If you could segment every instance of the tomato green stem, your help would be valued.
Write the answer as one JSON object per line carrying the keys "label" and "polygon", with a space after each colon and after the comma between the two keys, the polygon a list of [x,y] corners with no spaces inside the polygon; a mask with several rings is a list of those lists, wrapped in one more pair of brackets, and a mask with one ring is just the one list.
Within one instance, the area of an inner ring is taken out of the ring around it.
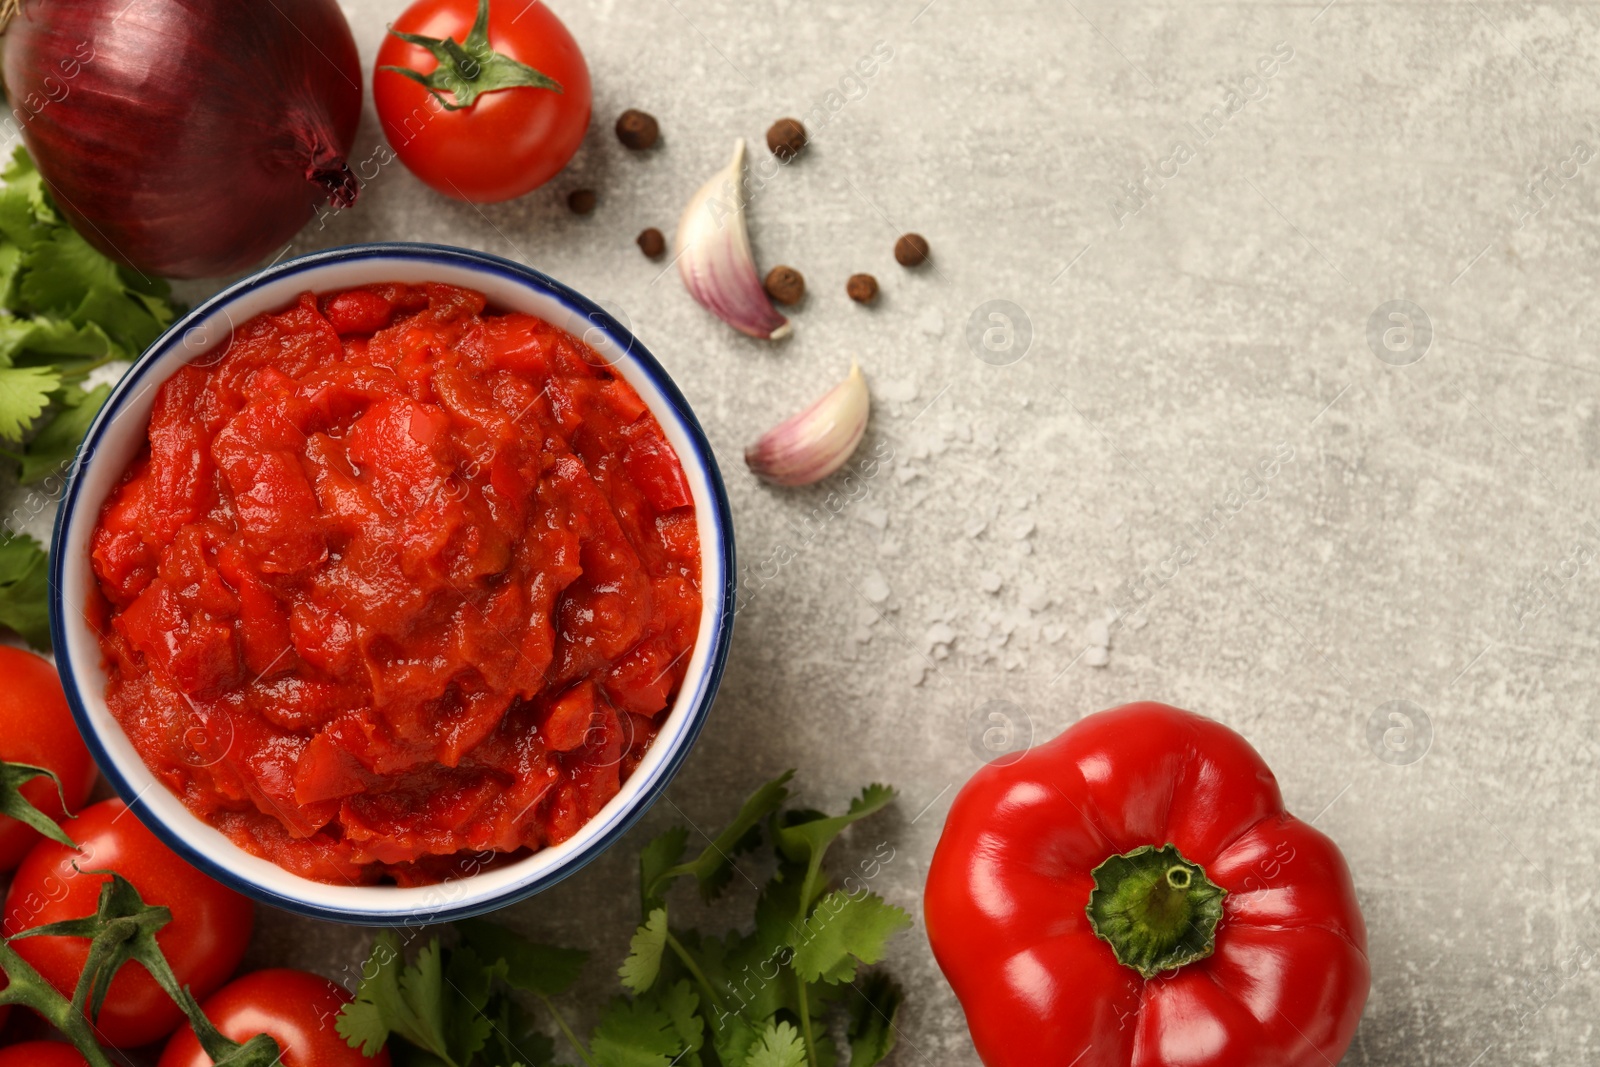
{"label": "tomato green stem", "polygon": [[1148,978],[1207,957],[1214,951],[1217,926],[1221,919],[1226,891],[1212,883],[1202,868],[1183,857],[1172,844],[1159,847],[1143,846],[1109,858],[1092,872],[1095,882],[1086,910],[1094,934],[1110,945],[1118,961]]}
{"label": "tomato green stem", "polygon": [[60,780],[54,772],[47,768],[21,763],[0,762],[0,814],[20,821],[47,837],[70,848],[76,849],[77,845],[55,820],[29,802],[20,791],[21,786],[38,777],[48,777],[54,785],[62,810],[67,811],[68,807]]}
{"label": "tomato green stem", "polygon": [[91,1027],[79,1006],[62,995],[13,949],[8,940],[0,940],[0,969],[4,970],[9,983],[0,993],[0,1004],[24,1006],[33,1010],[66,1036],[92,1067],[113,1067],[112,1062],[94,1038]]}
{"label": "tomato green stem", "polygon": [[[428,75],[409,68],[387,65],[379,69],[402,75],[428,89],[440,106],[450,111],[470,108],[480,94],[520,87],[547,89],[559,93],[564,92],[560,83],[532,67],[493,50],[488,37],[489,0],[479,0],[476,18],[464,41],[459,43],[450,37],[436,38],[390,29],[390,34],[432,53],[438,64]],[[455,103],[446,100],[442,92],[450,92]]]}
{"label": "tomato green stem", "polygon": [[[125,963],[136,960],[187,1015],[208,1056],[220,1067],[271,1067],[279,1061],[281,1051],[272,1038],[260,1033],[242,1046],[219,1034],[187,989],[181,986],[155,940],[156,933],[172,920],[169,908],[145,904],[132,884],[110,871],[83,871],[87,874],[110,875],[102,887],[95,915],[42,925],[0,941],[0,965],[9,983],[0,993],[0,1004],[20,1004],[36,1011],[66,1036],[93,1067],[112,1067],[94,1037],[90,1020],[98,1015],[114,977]],[[35,937],[78,937],[90,940],[89,950],[70,1001],[49,984],[11,946],[15,941]]]}

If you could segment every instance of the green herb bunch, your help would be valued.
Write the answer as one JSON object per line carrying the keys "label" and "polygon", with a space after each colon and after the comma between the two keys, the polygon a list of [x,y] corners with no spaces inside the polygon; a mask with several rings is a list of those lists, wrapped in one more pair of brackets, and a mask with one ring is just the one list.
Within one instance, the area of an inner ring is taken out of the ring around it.
{"label": "green herb bunch", "polygon": [[[641,922],[618,974],[626,992],[607,1003],[586,1043],[578,1038],[554,1000],[574,985],[587,958],[584,952],[531,943],[498,924],[479,919],[459,922],[460,944],[448,949],[435,937],[408,964],[400,937],[391,931],[378,937],[355,998],[337,1020],[338,1033],[371,1056],[387,1044],[398,1067],[546,1067],[555,1063],[556,1043],[540,1030],[527,1001],[540,1004],[586,1067],[868,1067],[883,1060],[895,1045],[902,991],[886,974],[861,970],[882,960],[889,938],[910,925],[910,916],[869,890],[868,883],[894,855],[885,843],[836,887],[822,868],[828,848],[851,824],[884,808],[896,795],[888,786],[870,785],[838,817],[807,809],[785,809],[791,772],[757,789],[727,827],[687,862],[688,830],[677,826],[650,842],[640,855]],[[767,843],[776,869],[756,902],[753,928],[713,937],[672,924],[667,895],[674,882],[692,876],[705,900],[716,900],[738,872],[735,859]]]}
{"label": "green herb bunch", "polygon": [[[0,176],[6,182],[0,189],[0,456],[21,484],[33,484],[65,471],[92,420],[111,390],[107,383],[85,390],[82,380],[100,365],[136,358],[174,319],[167,284],[125,269],[93,248],[60,214],[26,151],[20,148]],[[0,536],[0,622],[40,648],[49,647],[44,551],[32,538],[11,533],[9,525]]]}

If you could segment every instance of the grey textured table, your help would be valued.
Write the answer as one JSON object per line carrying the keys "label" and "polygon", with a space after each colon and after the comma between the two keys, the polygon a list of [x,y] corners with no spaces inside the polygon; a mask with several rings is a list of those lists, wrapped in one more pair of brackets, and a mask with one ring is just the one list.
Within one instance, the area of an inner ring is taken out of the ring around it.
{"label": "grey textured table", "polygon": [[[1275,768],[1292,809],[1337,839],[1350,861],[1370,928],[1373,989],[1349,1064],[1580,1064],[1597,1058],[1595,705],[1600,531],[1591,518],[1600,448],[1594,291],[1599,283],[1594,117],[1600,15],[1588,4],[1153,2],[912,0],[866,5],[720,0],[560,0],[555,7],[586,49],[595,81],[596,123],[570,170],[525,199],[482,209],[436,198],[396,164],[380,170],[355,211],[306,230],[290,252],[370,239],[422,239],[474,246],[533,264],[620,309],[692,401],[725,467],[744,563],[794,556],[749,581],[724,687],[702,741],[668,796],[628,841],[565,885],[514,909],[519,926],[620,960],[626,949],[636,847],[677,816],[716,824],[758,780],[797,765],[804,800],[835,807],[869,779],[898,784],[903,800],[844,847],[864,852],[886,838],[898,851],[877,885],[912,911],[953,790],[980,764],[972,739],[998,710],[1042,740],[1096,709],[1148,697],[1203,711],[1243,731]],[[812,115],[814,148],[759,189],[751,209],[759,262],[800,267],[812,287],[790,340],[777,346],[743,339],[702,310],[631,242],[647,224],[671,233],[682,204],[742,135],[753,143],[783,114]],[[840,379],[854,357],[874,385],[869,447],[895,455],[830,521],[811,521],[838,485],[774,492],[745,473],[740,452],[763,428]],[[919,927],[896,942],[891,964],[911,988],[899,1064],[978,1062]],[[251,959],[340,970],[360,958],[367,936],[274,916],[262,920]],[[641,157],[618,146],[610,122],[630,105],[659,116],[664,144]],[[362,0],[348,8],[367,62],[399,4]],[[901,270],[889,250],[903,229],[928,235],[933,269]],[[876,273],[885,293],[870,310],[849,303],[843,281],[855,270]],[[582,185],[600,192],[592,217],[569,215],[564,194]],[[893,51],[869,79],[851,72],[876,47]],[[370,104],[357,157],[379,144]],[[734,886],[732,911],[743,916],[750,887]],[[591,989],[613,987],[597,962]],[[1250,473],[1278,456],[1271,480]]]}

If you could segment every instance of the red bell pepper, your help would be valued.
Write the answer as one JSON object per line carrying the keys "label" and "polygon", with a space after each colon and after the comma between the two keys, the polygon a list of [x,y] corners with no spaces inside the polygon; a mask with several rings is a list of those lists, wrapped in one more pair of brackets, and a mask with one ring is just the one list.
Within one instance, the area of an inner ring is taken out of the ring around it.
{"label": "red bell pepper", "polygon": [[926,926],[936,958],[963,1004],[978,1054],[989,1067],[1325,1067],[1338,1062],[1354,1035],[1370,986],[1365,927],[1345,859],[1326,835],[1286,813],[1275,777],[1241,735],[1212,720],[1160,704],[1140,702],[1087,717],[1052,742],[982,768],[957,796],[931,864],[925,898]]}

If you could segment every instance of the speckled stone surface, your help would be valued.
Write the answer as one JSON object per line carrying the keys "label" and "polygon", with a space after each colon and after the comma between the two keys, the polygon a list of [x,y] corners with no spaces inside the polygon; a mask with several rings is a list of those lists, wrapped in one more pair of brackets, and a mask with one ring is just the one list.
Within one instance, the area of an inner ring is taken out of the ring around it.
{"label": "speckled stone surface", "polygon": [[[378,170],[354,211],[308,229],[288,252],[381,238],[433,240],[481,248],[533,264],[616,308],[673,374],[703,421],[727,475],[747,585],[728,672],[707,731],[669,796],[624,843],[575,878],[513,911],[519,927],[598,952],[587,991],[606,992],[631,930],[636,848],[674,819],[717,825],[758,781],[794,765],[805,801],[835,807],[871,779],[900,787],[900,803],[840,847],[844,862],[887,839],[897,852],[876,886],[912,911],[953,792],[978,766],[991,713],[1044,740],[1093,710],[1147,697],[1205,712],[1244,732],[1276,770],[1291,808],[1337,839],[1349,859],[1370,929],[1373,989],[1349,1064],[1574,1065],[1598,1060],[1596,658],[1600,635],[1600,409],[1596,330],[1600,13],[1582,4],[941,0],[852,5],[775,0],[558,0],[593,69],[596,122],[570,170],[523,200],[481,209],[435,197],[395,163]],[[811,286],[788,342],[745,340],[702,310],[632,242],[646,225],[671,233],[683,202],[745,136],[760,161],[765,128],[783,114],[807,119],[814,145],[759,186],[750,221],[760,263],[798,266]],[[762,487],[743,470],[742,446],[842,376],[855,358],[871,379],[875,408],[865,448],[893,454],[874,477],[791,492]],[[958,1006],[936,969],[919,924],[895,944],[890,964],[911,988],[897,1064],[977,1064]],[[341,972],[361,959],[368,934],[264,913],[250,959]],[[654,112],[664,133],[658,150],[629,154],[609,128],[627,106]],[[348,7],[368,64],[396,4],[364,0]],[[893,262],[893,239],[907,229],[928,236],[933,262],[911,272]],[[873,272],[884,294],[870,309],[846,299],[846,277]],[[599,191],[593,215],[571,216],[564,196],[581,185]],[[751,889],[735,880],[726,916],[745,916]],[[370,106],[357,157],[379,144]]]}

